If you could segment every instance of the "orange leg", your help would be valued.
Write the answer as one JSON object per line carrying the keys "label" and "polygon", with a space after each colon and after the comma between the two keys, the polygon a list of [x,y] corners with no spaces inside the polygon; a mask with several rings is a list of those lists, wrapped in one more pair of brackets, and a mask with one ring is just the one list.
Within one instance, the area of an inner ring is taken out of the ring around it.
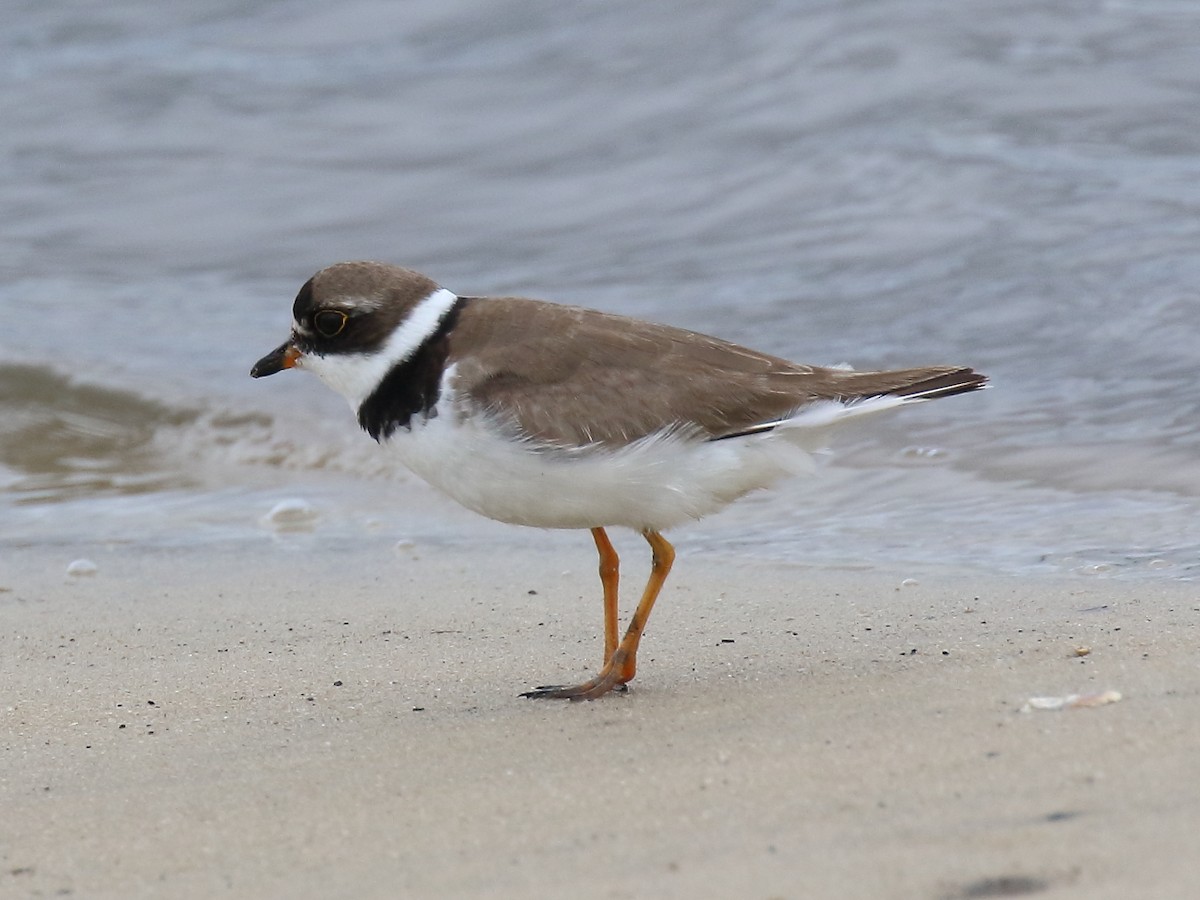
{"label": "orange leg", "polygon": [[[652,570],[645,589],[624,636],[596,676],[588,681],[576,686],[543,686],[521,695],[525,697],[580,700],[594,700],[633,679],[636,672],[636,654],[644,628],[660,591],[671,569],[675,555],[672,545],[658,532],[648,530],[643,533],[652,550]],[[606,582],[606,629],[607,625],[607,586]],[[604,552],[601,548],[602,568]],[[598,548],[601,541],[597,538]]]}
{"label": "orange leg", "polygon": [[604,602],[604,652],[603,663],[607,664],[618,645],[618,598],[619,558],[602,526],[591,529],[599,555],[599,572],[603,588]]}

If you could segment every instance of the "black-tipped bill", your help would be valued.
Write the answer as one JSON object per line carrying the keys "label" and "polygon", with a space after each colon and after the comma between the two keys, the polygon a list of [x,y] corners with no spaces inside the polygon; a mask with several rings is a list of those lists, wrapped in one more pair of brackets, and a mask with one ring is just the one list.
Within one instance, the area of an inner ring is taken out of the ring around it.
{"label": "black-tipped bill", "polygon": [[282,370],[294,367],[301,354],[289,340],[255,363],[250,372],[251,377],[257,378],[272,375]]}

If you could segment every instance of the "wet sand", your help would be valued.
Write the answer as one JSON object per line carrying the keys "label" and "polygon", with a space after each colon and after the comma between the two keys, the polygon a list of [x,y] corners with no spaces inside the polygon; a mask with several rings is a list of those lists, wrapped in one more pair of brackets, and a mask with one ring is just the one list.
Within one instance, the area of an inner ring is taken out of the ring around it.
{"label": "wet sand", "polygon": [[[317,537],[181,548],[27,546],[0,563],[0,897],[543,897],[974,898],[978,897],[1192,898],[1200,877],[1193,837],[1200,828],[1200,604],[1193,584],[1095,579],[1039,580],[925,571],[907,586],[908,573],[757,564],[690,554],[686,544],[644,640],[639,675],[629,693],[580,704],[519,699],[531,685],[586,677],[599,661],[601,611],[591,546],[584,534],[544,541],[531,532],[528,548],[419,546],[394,551],[386,538],[328,544]],[[1120,691],[1122,701],[1092,708],[1020,712],[1029,697]],[[622,537],[630,594],[646,571],[637,538]],[[67,577],[66,564],[85,555],[98,565],[94,576]]]}

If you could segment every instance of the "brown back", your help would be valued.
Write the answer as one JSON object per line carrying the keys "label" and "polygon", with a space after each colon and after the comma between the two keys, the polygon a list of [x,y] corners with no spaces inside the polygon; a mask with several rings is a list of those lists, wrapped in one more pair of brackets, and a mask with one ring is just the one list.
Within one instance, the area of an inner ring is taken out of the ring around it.
{"label": "brown back", "polygon": [[962,367],[937,366],[886,372],[859,372],[800,365],[693,332],[578,308],[516,298],[471,301],[463,310],[451,335],[449,362],[458,364],[456,387],[490,411],[508,419],[526,436],[564,446],[595,444],[621,446],[669,426],[691,428],[712,439],[736,433],[779,419],[818,399],[844,400],[889,394],[943,396],[983,386],[984,378]]}

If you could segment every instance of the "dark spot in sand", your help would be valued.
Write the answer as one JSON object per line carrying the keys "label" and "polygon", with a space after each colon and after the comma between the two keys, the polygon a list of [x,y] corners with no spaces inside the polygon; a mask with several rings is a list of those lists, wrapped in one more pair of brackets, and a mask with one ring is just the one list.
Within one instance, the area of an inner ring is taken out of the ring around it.
{"label": "dark spot in sand", "polygon": [[950,900],[987,900],[991,898],[1018,897],[1038,893],[1048,889],[1051,885],[1047,880],[1030,876],[1016,875],[1006,875],[981,879],[963,886],[961,890],[950,895]]}
{"label": "dark spot in sand", "polygon": [[1082,813],[1078,811],[1068,810],[1062,810],[1049,813],[1044,817],[1046,822],[1057,822],[1069,820],[1080,816]]}

